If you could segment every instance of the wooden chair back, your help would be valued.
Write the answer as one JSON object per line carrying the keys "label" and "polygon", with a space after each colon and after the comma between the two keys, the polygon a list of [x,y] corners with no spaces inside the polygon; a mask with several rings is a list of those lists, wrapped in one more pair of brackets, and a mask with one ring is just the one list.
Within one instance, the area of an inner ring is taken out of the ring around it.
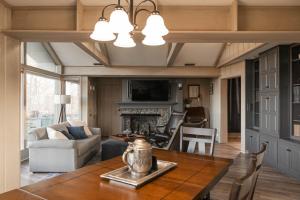
{"label": "wooden chair back", "polygon": [[208,142],[210,144],[210,148],[209,153],[208,155],[213,156],[214,150],[215,141],[216,133],[216,129],[206,128],[190,127],[186,127],[183,125],[181,126],[180,137],[180,151],[183,151],[183,142],[186,141],[188,142],[187,152],[190,153],[195,153],[196,147],[198,148],[198,153],[204,155],[206,154],[206,149],[205,147]]}
{"label": "wooden chair back", "polygon": [[255,159],[251,159],[250,167],[249,168],[247,174],[243,177],[235,180],[232,186],[232,188],[230,194],[229,200],[251,200],[253,196],[251,193],[254,192],[250,189],[252,188],[252,184],[254,180],[256,172],[256,164],[257,160]]}
{"label": "wooden chair back", "polygon": [[267,144],[263,143],[261,146],[261,147],[260,151],[256,153],[252,153],[251,156],[251,158],[256,160],[256,164],[255,168],[256,168],[254,179],[252,183],[251,190],[251,198],[249,199],[253,199],[254,194],[258,178],[259,174],[261,170],[262,164],[267,147]]}

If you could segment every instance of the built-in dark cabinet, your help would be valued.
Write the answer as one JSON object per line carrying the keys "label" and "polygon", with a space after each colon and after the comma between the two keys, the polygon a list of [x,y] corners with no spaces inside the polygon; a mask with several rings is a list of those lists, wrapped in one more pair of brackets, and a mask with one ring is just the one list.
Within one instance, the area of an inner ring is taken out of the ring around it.
{"label": "built-in dark cabinet", "polygon": [[[264,163],[300,180],[300,44],[294,45],[282,45],[271,49],[259,55],[258,59],[246,61],[246,126],[246,150],[250,153],[257,152],[262,143],[268,144],[267,151],[264,158]],[[259,112],[255,111],[255,105],[259,105]],[[258,70],[255,70],[255,62],[259,64]],[[259,79],[258,83],[254,84],[256,79],[257,75]],[[255,123],[255,119],[259,119],[259,123]],[[258,92],[256,88],[260,88]],[[256,97],[259,97],[258,102]]]}

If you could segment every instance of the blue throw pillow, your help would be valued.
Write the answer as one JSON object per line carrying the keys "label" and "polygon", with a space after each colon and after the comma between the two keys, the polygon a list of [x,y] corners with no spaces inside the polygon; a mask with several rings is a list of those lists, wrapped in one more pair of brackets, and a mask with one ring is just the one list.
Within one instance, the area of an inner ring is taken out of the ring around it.
{"label": "blue throw pillow", "polygon": [[80,139],[84,139],[88,137],[87,136],[85,133],[83,126],[79,126],[81,127],[67,127],[67,128],[69,132],[75,139],[76,140]]}

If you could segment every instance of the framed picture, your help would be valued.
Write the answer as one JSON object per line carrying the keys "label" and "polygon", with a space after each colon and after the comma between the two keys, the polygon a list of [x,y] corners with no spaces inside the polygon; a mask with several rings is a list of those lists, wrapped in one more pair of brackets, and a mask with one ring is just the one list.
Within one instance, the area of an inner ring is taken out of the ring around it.
{"label": "framed picture", "polygon": [[200,96],[200,85],[188,85],[188,97],[191,98],[199,98]]}

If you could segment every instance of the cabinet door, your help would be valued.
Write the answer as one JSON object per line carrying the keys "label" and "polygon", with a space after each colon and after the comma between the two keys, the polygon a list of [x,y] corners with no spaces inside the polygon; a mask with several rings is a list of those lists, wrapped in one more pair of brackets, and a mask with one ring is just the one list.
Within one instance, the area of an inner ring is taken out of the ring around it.
{"label": "cabinet door", "polygon": [[300,179],[300,147],[292,147],[291,149],[290,166],[291,171],[293,176],[297,178],[298,179]]}
{"label": "cabinet door", "polygon": [[267,149],[264,158],[264,163],[270,166],[277,168],[277,139],[270,136],[265,135],[261,135],[260,138],[260,147],[262,143],[268,144],[267,145]]}
{"label": "cabinet door", "polygon": [[250,153],[254,153],[259,151],[259,136],[257,132],[256,134],[256,132],[252,130],[246,129],[246,150]]}
{"label": "cabinet door", "polygon": [[265,74],[263,73],[267,74],[268,73],[268,69],[267,56],[265,55],[261,55],[259,61],[260,74]]}
{"label": "cabinet door", "polygon": [[268,80],[267,80],[268,82],[266,88],[270,90],[278,90],[279,83],[278,80],[278,72],[276,71],[270,71],[268,74]]}
{"label": "cabinet door", "polygon": [[268,67],[267,67],[269,72],[277,72],[279,67],[278,64],[278,48],[276,48],[268,52],[267,57],[267,63]]}
{"label": "cabinet door", "polygon": [[287,141],[280,140],[278,146],[278,168],[284,173],[294,177],[300,180],[300,145]]}
{"label": "cabinet door", "polygon": [[278,136],[279,132],[278,119],[278,95],[275,93],[270,93],[268,97],[268,106],[269,111],[268,116],[268,125],[269,133],[270,133],[275,136]]}
{"label": "cabinet door", "polygon": [[261,73],[260,76],[260,91],[261,91],[263,92],[268,90],[269,88],[269,77],[268,73]]}

